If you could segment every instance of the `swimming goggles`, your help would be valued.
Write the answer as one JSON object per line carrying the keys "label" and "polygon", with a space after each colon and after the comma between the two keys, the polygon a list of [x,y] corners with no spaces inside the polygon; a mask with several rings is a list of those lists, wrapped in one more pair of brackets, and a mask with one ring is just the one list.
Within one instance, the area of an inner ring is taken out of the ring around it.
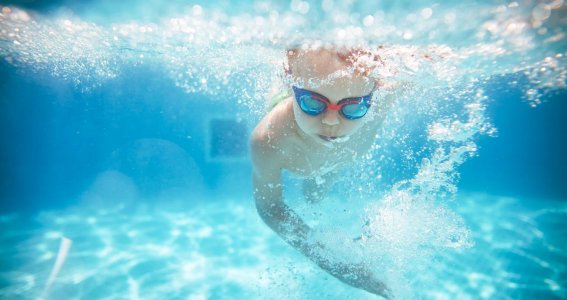
{"label": "swimming goggles", "polygon": [[318,115],[329,109],[337,111],[345,118],[349,120],[353,120],[361,118],[366,114],[370,106],[373,92],[365,96],[359,97],[351,97],[340,100],[337,105],[333,105],[328,98],[315,92],[292,86],[296,101],[303,112],[309,115],[314,116]]}

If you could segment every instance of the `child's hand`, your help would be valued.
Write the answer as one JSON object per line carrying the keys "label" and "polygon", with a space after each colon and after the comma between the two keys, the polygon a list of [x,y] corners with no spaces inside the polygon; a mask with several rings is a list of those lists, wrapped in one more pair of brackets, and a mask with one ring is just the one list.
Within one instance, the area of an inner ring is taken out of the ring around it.
{"label": "child's hand", "polygon": [[393,298],[390,291],[383,282],[379,280],[375,274],[363,264],[346,265],[342,264],[336,266],[336,267],[331,273],[342,281],[348,284],[365,290],[369,292],[383,297],[389,299]]}
{"label": "child's hand", "polygon": [[383,297],[387,299],[392,299],[391,293],[385,284],[377,278],[377,276],[370,270],[363,266],[360,270],[361,288],[369,292]]}

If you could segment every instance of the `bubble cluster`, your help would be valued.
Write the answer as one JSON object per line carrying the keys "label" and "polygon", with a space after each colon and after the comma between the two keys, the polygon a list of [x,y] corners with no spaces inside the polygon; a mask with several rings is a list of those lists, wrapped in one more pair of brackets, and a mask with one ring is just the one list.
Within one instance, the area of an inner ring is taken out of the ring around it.
{"label": "bubble cluster", "polygon": [[4,7],[0,15],[1,27],[0,39],[2,43],[0,54],[6,61],[22,68],[30,68],[36,71],[46,71],[57,77],[67,80],[86,90],[100,85],[105,81],[116,77],[119,71],[119,58],[113,54],[109,33],[94,25],[75,19],[56,19],[40,20],[26,11]]}
{"label": "bubble cluster", "polygon": [[[21,67],[47,71],[83,87],[96,86],[119,75],[122,70],[130,65],[145,64],[162,68],[181,88],[190,93],[218,94],[220,87],[231,87],[230,92],[241,94],[247,93],[252,96],[270,84],[254,85],[260,81],[270,81],[281,69],[284,49],[309,44],[354,46],[375,51],[386,64],[376,75],[386,77],[397,76],[420,81],[422,72],[432,72],[446,81],[457,82],[462,79],[529,70],[532,82],[546,89],[563,88],[566,80],[556,79],[565,72],[564,64],[554,64],[549,60],[558,60],[557,55],[563,55],[565,34],[560,25],[560,15],[565,9],[562,0],[546,4],[513,2],[507,5],[465,4],[407,6],[402,2],[388,5],[333,1],[324,1],[320,4],[306,1],[293,1],[287,6],[269,2],[253,3],[252,8],[240,7],[236,14],[222,5],[212,8],[196,5],[180,9],[183,13],[161,16],[151,23],[137,21],[109,24],[88,22],[73,14],[41,15],[14,7],[3,7],[0,16],[0,39],[2,43],[0,54],[5,60]],[[152,12],[140,6],[139,11]],[[466,14],[473,9],[479,14]],[[553,71],[540,71],[545,66]],[[250,14],[238,13],[249,9]],[[245,79],[231,81],[231,77]]]}
{"label": "bubble cluster", "polygon": [[567,71],[564,66],[567,65],[566,53],[557,53],[556,55],[546,57],[541,61],[534,64],[526,68],[519,68],[519,72],[523,74],[528,80],[529,84],[523,87],[524,97],[532,107],[535,107],[541,103],[542,99],[547,95],[567,88]]}
{"label": "bubble cluster", "polygon": [[464,106],[467,116],[468,121],[464,122],[457,119],[444,118],[434,122],[428,126],[428,139],[441,142],[466,142],[472,139],[476,134],[485,134],[492,135],[495,133],[496,129],[490,124],[485,115],[487,97],[483,95],[483,91],[479,89],[474,97],[476,101],[472,101]]}

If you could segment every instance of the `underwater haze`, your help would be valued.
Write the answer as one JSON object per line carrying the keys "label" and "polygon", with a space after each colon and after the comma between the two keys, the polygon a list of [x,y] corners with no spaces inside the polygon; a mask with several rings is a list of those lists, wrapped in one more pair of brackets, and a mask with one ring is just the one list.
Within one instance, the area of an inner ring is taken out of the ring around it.
{"label": "underwater haze", "polygon": [[[352,287],[326,273],[278,237],[258,216],[253,199],[249,141],[252,130],[266,113],[266,99],[273,85],[282,79],[287,48],[331,45],[366,49],[382,59],[371,75],[407,86],[408,91],[396,100],[376,136],[370,152],[342,171],[344,175],[321,203],[309,204],[301,196],[301,178],[285,173],[285,199],[314,230],[314,236],[337,249],[327,255],[343,263],[364,263],[377,273],[396,299],[567,299],[567,120],[567,5],[563,0],[481,1],[363,1],[359,0],[289,1],[40,1],[0,1],[0,299],[376,299],[380,297]],[[388,96],[388,91],[377,90],[376,99]]]}

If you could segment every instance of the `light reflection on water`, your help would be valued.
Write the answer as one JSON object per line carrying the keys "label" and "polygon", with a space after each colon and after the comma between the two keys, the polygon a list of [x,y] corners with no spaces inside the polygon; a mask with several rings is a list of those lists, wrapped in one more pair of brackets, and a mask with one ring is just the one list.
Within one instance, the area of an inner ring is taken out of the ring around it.
{"label": "light reflection on water", "polygon": [[[33,221],[16,216],[2,216],[3,230],[0,235],[3,265],[0,294],[5,299],[33,299],[41,292],[51,269],[61,235],[74,241],[68,257],[53,285],[48,299],[93,299],[103,297],[107,299],[162,299],[165,294],[168,298],[203,299],[370,299],[374,296],[347,286],[317,268],[309,261],[285,244],[260,221],[253,207],[228,201],[224,203],[208,204],[186,210],[164,206],[151,208],[140,205],[136,207],[88,210],[84,207],[40,213]],[[420,273],[411,275],[430,285],[407,287],[425,299],[556,299],[567,297],[565,277],[567,256],[565,246],[567,207],[564,203],[500,197],[481,194],[460,195],[456,209],[470,226],[476,246],[459,251],[442,251]],[[530,209],[520,206],[519,202],[532,201]]]}

